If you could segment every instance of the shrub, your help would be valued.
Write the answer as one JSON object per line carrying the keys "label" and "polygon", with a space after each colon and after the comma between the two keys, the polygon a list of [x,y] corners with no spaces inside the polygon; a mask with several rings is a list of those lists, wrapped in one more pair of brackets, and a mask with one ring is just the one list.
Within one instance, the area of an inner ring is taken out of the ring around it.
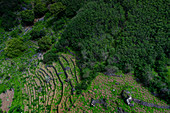
{"label": "shrub", "polygon": [[0,99],[0,108],[2,105],[2,99]]}
{"label": "shrub", "polygon": [[31,10],[26,10],[22,11],[20,15],[22,20],[22,24],[27,25],[32,25],[34,21],[34,12]]}
{"label": "shrub", "polygon": [[105,69],[106,73],[111,74],[117,73],[119,71],[118,67],[110,65],[106,66]]}
{"label": "shrub", "polygon": [[7,11],[9,12],[1,16],[2,18],[1,26],[6,30],[8,30],[13,27],[17,24],[18,24],[16,20],[17,15],[10,11]]}
{"label": "shrub", "polygon": [[4,110],[0,109],[0,113],[3,113],[3,111]]}
{"label": "shrub", "polygon": [[86,1],[92,1],[90,0],[57,0],[57,2],[60,2],[66,6],[66,8],[65,13],[67,17],[74,17],[72,16],[76,15],[76,13],[79,9],[80,8],[84,5]]}
{"label": "shrub", "polygon": [[47,20],[51,15],[51,13],[47,12],[45,15],[44,20]]}
{"label": "shrub", "polygon": [[5,53],[7,57],[13,58],[19,56],[21,53],[22,55],[22,53],[26,48],[24,45],[23,41],[19,39],[15,38],[11,39],[7,42],[7,44],[5,49]]}
{"label": "shrub", "polygon": [[31,32],[31,34],[30,32],[31,38],[32,40],[36,40],[46,35],[46,31],[43,29],[39,30],[38,28],[34,28]]}
{"label": "shrub", "polygon": [[19,66],[19,71],[21,72],[25,71],[26,67],[26,65],[22,64]]}
{"label": "shrub", "polygon": [[47,12],[47,8],[46,8],[45,4],[41,3],[37,3],[34,8],[34,14],[36,18],[41,17]]}
{"label": "shrub", "polygon": [[5,74],[4,73],[0,73],[0,78],[3,78]]}
{"label": "shrub", "polygon": [[91,70],[88,68],[86,68],[82,70],[83,75],[82,78],[85,79],[89,78],[90,76]]}
{"label": "shrub", "polygon": [[46,51],[46,50],[50,49],[50,48],[52,44],[51,39],[46,36],[44,37],[43,37],[39,40],[38,41],[38,45],[40,50]]}
{"label": "shrub", "polygon": [[55,53],[51,52],[47,52],[44,56],[43,61],[44,64],[52,64],[52,62],[57,61],[57,59],[58,55]]}
{"label": "shrub", "polygon": [[17,113],[22,112],[22,109],[20,105],[14,105],[16,106],[12,106],[8,112],[11,113]]}
{"label": "shrub", "polygon": [[55,3],[51,5],[50,4],[50,8],[49,11],[56,16],[61,12],[65,10],[67,8],[60,2],[56,2],[58,3]]}

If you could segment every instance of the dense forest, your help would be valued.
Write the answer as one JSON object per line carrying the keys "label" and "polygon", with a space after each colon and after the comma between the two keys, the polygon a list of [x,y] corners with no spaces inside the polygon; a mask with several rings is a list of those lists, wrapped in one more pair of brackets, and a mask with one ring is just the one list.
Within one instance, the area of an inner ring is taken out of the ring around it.
{"label": "dense forest", "polygon": [[169,66],[169,50],[168,25],[168,14],[169,8],[166,4],[169,2],[160,0],[156,1],[146,0],[142,1],[132,0],[126,0],[118,1],[114,0],[108,1],[100,0],[102,1],[91,1],[87,3],[77,11],[77,15],[71,19],[62,35],[62,37],[58,44],[55,45],[57,50],[60,46],[69,47],[76,51],[76,52],[80,57],[79,63],[81,63],[83,69],[88,71],[84,71],[82,75],[87,75],[84,78],[83,76],[84,82],[81,87],[85,89],[88,85],[89,81],[95,77],[95,72],[106,72],[113,73],[118,70],[122,70],[126,73],[134,71],[135,76],[137,76],[140,80],[143,83],[153,91],[159,93],[161,97],[168,101],[170,97],[169,84],[169,78],[168,71],[167,67]]}
{"label": "dense forest", "polygon": [[[80,75],[82,82],[76,85],[77,94],[81,94],[82,90],[86,90],[94,79],[96,78],[98,72],[103,73],[107,75],[116,73],[121,71],[126,74],[129,73],[133,73],[136,78],[147,88],[161,99],[165,100],[170,105],[170,71],[169,73],[170,65],[170,55],[169,24],[169,0],[0,0],[0,31],[1,35],[0,40],[0,49],[1,61],[6,58],[13,59],[18,58],[28,50],[30,46],[24,46],[29,41],[36,42],[38,45],[36,52],[44,52],[44,58],[41,62],[48,65],[58,61],[56,52],[57,53],[72,51],[76,54],[77,58],[76,62],[81,69],[80,71]],[[19,35],[23,33],[23,27],[28,27],[32,26],[28,35]],[[43,17],[45,23],[37,24],[34,20]],[[0,73],[1,78],[6,73]],[[24,66],[20,70],[25,70]],[[5,32],[8,33],[7,38]]]}

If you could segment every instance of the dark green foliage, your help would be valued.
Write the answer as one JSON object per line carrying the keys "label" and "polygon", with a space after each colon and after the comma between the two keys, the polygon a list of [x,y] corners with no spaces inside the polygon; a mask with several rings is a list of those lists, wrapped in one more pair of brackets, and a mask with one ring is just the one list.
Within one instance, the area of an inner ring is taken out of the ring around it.
{"label": "dark green foliage", "polygon": [[5,78],[7,80],[11,79],[9,78],[11,77],[7,75]]}
{"label": "dark green foliage", "polygon": [[12,58],[16,57],[22,54],[22,53],[26,48],[24,45],[23,41],[19,39],[15,38],[14,38],[12,39],[11,39],[7,42],[5,50],[5,53],[7,57]]}
{"label": "dark green foliage", "polygon": [[[168,64],[169,52],[168,25],[168,11],[169,9],[168,4],[168,0],[163,2],[160,0],[156,1],[138,1],[134,0],[130,1],[126,0],[120,1],[109,0],[111,1],[100,0],[102,1],[93,1],[89,2],[77,11],[78,14],[69,22],[63,34],[61,39],[56,47],[62,46],[67,47],[68,46],[74,50],[79,54],[80,58],[79,62],[83,67],[87,67],[92,70],[98,71],[97,68],[106,65],[106,72],[107,70],[107,65],[111,65],[108,69],[113,70],[110,68],[115,66],[122,70],[126,73],[134,71],[136,76],[141,79],[142,82],[151,89],[157,89],[159,93],[162,92],[166,96],[166,101],[169,93],[167,89],[167,85],[161,86],[155,83],[156,79],[155,75],[153,74],[153,70],[157,71],[159,77],[162,84],[167,84],[167,70],[166,68]],[[103,63],[102,65],[96,64],[99,62]]]}
{"label": "dark green foliage", "polygon": [[2,20],[2,22],[0,26],[4,28],[6,30],[8,30],[15,26],[18,22],[17,17],[16,11],[20,9],[21,9],[21,2],[22,4],[23,0],[1,0],[0,3],[0,13]]}
{"label": "dark green foliage", "polygon": [[34,12],[35,18],[38,18],[44,16],[47,11],[47,9],[45,5],[46,4],[41,3],[37,3],[34,8]]}
{"label": "dark green foliage", "polygon": [[3,111],[4,110],[0,109],[0,113],[3,113]]}
{"label": "dark green foliage", "polygon": [[2,27],[6,30],[8,30],[13,27],[17,24],[16,15],[17,14],[15,14],[11,11],[7,12],[6,14],[2,15],[2,19],[1,26]]}
{"label": "dark green foliage", "polygon": [[90,77],[91,70],[87,68],[85,68],[84,70],[83,68],[82,75],[82,79],[86,79]]}
{"label": "dark green foliage", "polygon": [[22,110],[20,105],[16,105],[16,106],[11,107],[9,111],[7,112],[10,113],[18,113],[24,111]]}
{"label": "dark green foliage", "polygon": [[27,66],[23,64],[22,63],[19,67],[19,71],[21,72],[25,71],[25,70]]}
{"label": "dark green foliage", "polygon": [[38,41],[38,45],[40,50],[45,51],[49,49],[50,49],[50,48],[52,44],[51,39],[49,37],[45,36],[43,37],[39,40]]}
{"label": "dark green foliage", "polygon": [[66,11],[65,12],[67,17],[71,17],[75,16],[77,11],[84,5],[86,1],[92,1],[90,0],[55,0],[53,1],[60,2],[66,6]]}
{"label": "dark green foliage", "polygon": [[105,72],[109,74],[113,74],[118,72],[119,70],[116,66],[108,65],[105,67]]}
{"label": "dark green foliage", "polygon": [[46,20],[47,19],[51,16],[51,13],[49,12],[48,11],[45,15],[44,19]]}
{"label": "dark green foliage", "polygon": [[3,73],[0,73],[0,78],[4,78],[2,77],[6,74]]}
{"label": "dark green foliage", "polygon": [[0,99],[0,108],[2,105],[2,99]]}
{"label": "dark green foliage", "polygon": [[20,27],[16,29],[12,31],[11,30],[10,36],[13,37],[17,37],[19,36],[17,35],[22,33],[22,28]]}
{"label": "dark green foliage", "polygon": [[54,31],[58,31],[64,28],[63,27],[65,24],[65,20],[66,22],[65,18],[61,18],[59,19],[53,23],[54,25],[53,24],[53,29]]}
{"label": "dark green foliage", "polygon": [[33,40],[37,40],[42,37],[46,35],[46,33],[45,29],[43,29],[33,28],[33,29],[30,34],[31,36],[32,41]]}
{"label": "dark green foliage", "polygon": [[[108,58],[109,54],[109,49],[113,47],[115,42],[114,41],[114,37],[111,35],[117,36],[121,29],[121,23],[125,20],[123,8],[119,5],[112,6],[115,8],[110,7],[110,5],[102,2],[90,2],[82,8],[80,10],[78,14],[72,20],[68,25],[62,36],[63,36],[62,40],[68,40],[69,43],[72,48],[77,51],[81,51],[80,55],[83,57],[81,57],[84,62],[88,62],[104,61]],[[89,67],[92,64],[93,67],[93,64],[89,62]],[[65,45],[67,44],[62,44]]]}
{"label": "dark green foliage", "polygon": [[44,55],[43,62],[43,63],[48,64],[52,64],[52,62],[59,61],[57,59],[58,55],[53,51],[53,52],[50,51],[48,52]]}
{"label": "dark green foliage", "polygon": [[26,11],[22,11],[20,15],[22,20],[22,24],[25,25],[32,25],[34,21],[34,12],[31,10],[24,10]]}
{"label": "dark green foliage", "polygon": [[49,8],[50,13],[54,14],[56,16],[61,12],[65,10],[67,8],[60,2],[58,2],[50,5],[50,10]]}

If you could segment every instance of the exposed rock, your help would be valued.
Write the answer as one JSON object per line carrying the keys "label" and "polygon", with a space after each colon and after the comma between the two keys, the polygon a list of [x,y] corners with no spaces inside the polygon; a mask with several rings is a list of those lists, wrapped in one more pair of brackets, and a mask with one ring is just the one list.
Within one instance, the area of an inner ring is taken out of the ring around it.
{"label": "exposed rock", "polygon": [[65,70],[69,70],[70,68],[71,67],[66,67]]}
{"label": "exposed rock", "polygon": [[125,99],[128,99],[131,95],[131,93],[129,91],[125,90],[123,90],[121,95],[123,95],[121,96]]}
{"label": "exposed rock", "polygon": [[126,90],[123,90],[122,92],[122,96],[125,101],[126,99],[126,103],[130,106],[134,106],[134,103],[129,103],[132,101],[132,97],[130,92]]}
{"label": "exposed rock", "polygon": [[148,103],[138,99],[132,99],[134,102],[140,104],[144,106],[153,107],[159,108],[170,109],[170,106],[160,106],[152,103]]}
{"label": "exposed rock", "polygon": [[158,94],[153,92],[151,92],[152,95],[157,96],[158,96]]}
{"label": "exposed rock", "polygon": [[77,89],[73,88],[72,87],[72,91],[75,91]]}
{"label": "exposed rock", "polygon": [[118,113],[127,113],[129,112],[125,112],[122,108],[118,107],[117,110],[118,108]]}
{"label": "exposed rock", "polygon": [[100,100],[99,99],[95,100],[92,98],[91,105],[94,106],[96,105],[96,103],[102,104],[106,109],[107,107],[106,99],[104,98]]}
{"label": "exposed rock", "polygon": [[70,79],[66,79],[63,81],[68,82],[70,81]]}
{"label": "exposed rock", "polygon": [[63,73],[64,72],[60,72],[56,74],[58,74],[58,75]]}
{"label": "exposed rock", "polygon": [[114,84],[119,85],[121,84],[117,82]]}

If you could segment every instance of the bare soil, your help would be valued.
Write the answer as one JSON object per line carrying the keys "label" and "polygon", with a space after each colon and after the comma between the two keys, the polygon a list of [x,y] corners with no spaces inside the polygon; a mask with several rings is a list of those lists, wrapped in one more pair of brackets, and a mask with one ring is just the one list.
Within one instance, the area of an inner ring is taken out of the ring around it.
{"label": "bare soil", "polygon": [[1,93],[0,95],[0,99],[2,99],[2,104],[1,109],[4,111],[8,112],[9,110],[9,106],[11,105],[13,97],[14,97],[14,92],[11,90],[7,90],[6,93]]}

